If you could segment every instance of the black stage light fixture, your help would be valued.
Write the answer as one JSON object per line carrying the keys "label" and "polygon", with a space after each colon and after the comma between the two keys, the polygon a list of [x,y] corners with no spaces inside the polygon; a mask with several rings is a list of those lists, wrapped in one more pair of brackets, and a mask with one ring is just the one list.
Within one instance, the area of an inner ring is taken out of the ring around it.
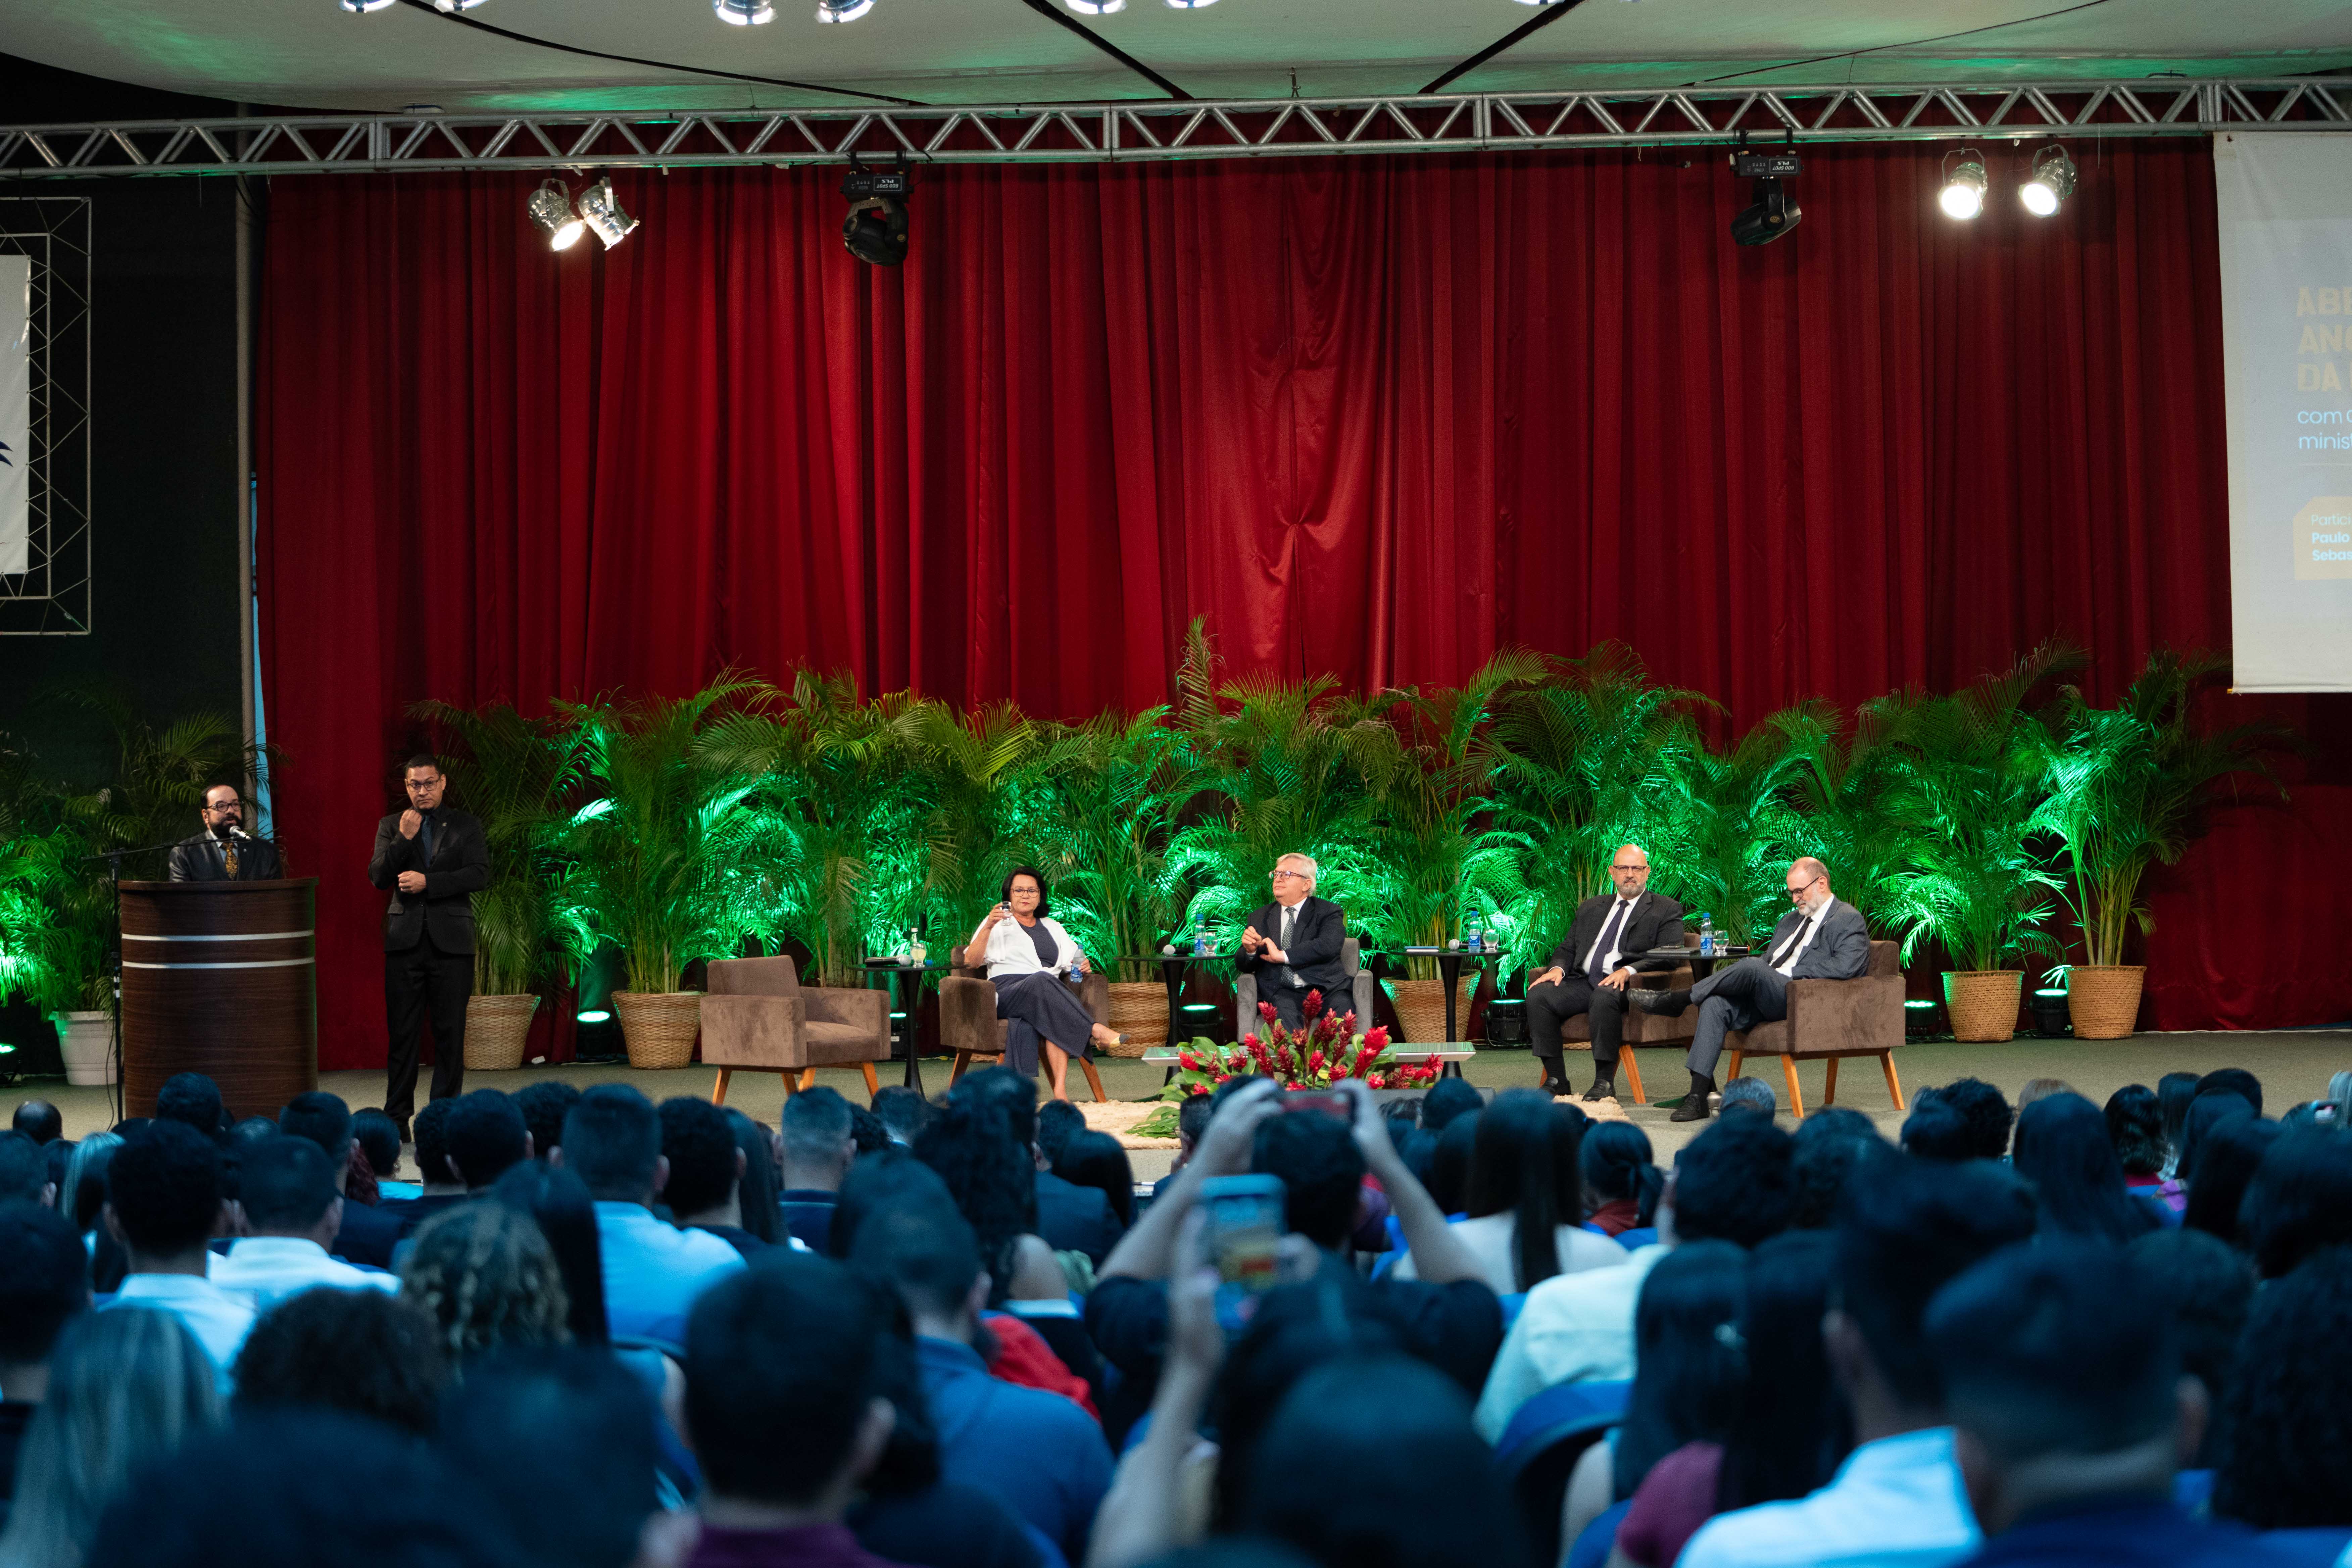
{"label": "black stage light fixture", "polygon": [[853,257],[870,265],[895,266],[904,263],[909,248],[909,218],[906,203],[911,189],[911,174],[903,164],[887,171],[871,171],[853,159],[851,174],[844,180],[841,191],[852,204],[842,228],[845,247]]}
{"label": "black stage light fixture", "polygon": [[1752,180],[1750,205],[1734,216],[1729,228],[1736,244],[1759,247],[1779,239],[1799,225],[1802,209],[1785,189],[1781,181],[1801,174],[1801,159],[1792,151],[1766,153],[1749,152],[1744,146],[1731,155],[1734,177]]}

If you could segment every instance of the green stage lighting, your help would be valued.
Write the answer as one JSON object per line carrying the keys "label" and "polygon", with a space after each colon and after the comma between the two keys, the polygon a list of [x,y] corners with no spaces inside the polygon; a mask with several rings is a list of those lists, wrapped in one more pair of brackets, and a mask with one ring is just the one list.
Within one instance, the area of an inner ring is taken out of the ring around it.
{"label": "green stage lighting", "polygon": [[597,1008],[581,1012],[576,1015],[576,1022],[584,1025],[596,1025],[608,1023],[613,1016],[609,1009]]}

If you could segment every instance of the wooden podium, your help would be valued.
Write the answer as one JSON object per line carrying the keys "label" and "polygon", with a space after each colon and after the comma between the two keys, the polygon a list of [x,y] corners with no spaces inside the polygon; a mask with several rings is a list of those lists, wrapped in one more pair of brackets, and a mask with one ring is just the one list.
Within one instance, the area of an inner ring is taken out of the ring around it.
{"label": "wooden podium", "polygon": [[151,1116],[162,1084],[176,1073],[194,1070],[215,1079],[233,1117],[273,1116],[295,1095],[317,1089],[314,878],[253,881],[121,882],[122,1078],[127,1115]]}

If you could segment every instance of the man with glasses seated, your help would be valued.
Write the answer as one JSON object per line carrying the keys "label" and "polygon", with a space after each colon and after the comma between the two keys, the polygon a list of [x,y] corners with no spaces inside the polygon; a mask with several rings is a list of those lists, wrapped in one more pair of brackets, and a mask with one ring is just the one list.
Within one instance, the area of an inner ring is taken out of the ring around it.
{"label": "man with glasses seated", "polygon": [[1864,974],[1869,962],[1869,933],[1859,910],[1834,899],[1826,866],[1809,856],[1792,862],[1786,874],[1786,887],[1793,910],[1780,921],[1764,952],[1719,967],[1689,990],[1633,992],[1633,1004],[1649,1013],[1675,1017],[1695,1003],[1701,1008],[1687,1058],[1691,1078],[1689,1092],[1671,1119],[1676,1122],[1701,1120],[1709,1114],[1708,1098],[1717,1089],[1712,1074],[1728,1032],[1787,1017],[1787,983],[1803,978],[1853,979]]}
{"label": "man with glasses seated", "polygon": [[[1244,933],[1236,970],[1257,975],[1260,1001],[1273,1005],[1286,1027],[1295,1032],[1303,1025],[1303,1003],[1309,991],[1320,991],[1328,1005],[1342,1015],[1349,1010],[1348,980],[1341,964],[1345,919],[1338,904],[1313,896],[1320,868],[1311,857],[1295,852],[1279,858],[1270,878],[1274,901],[1254,912]],[[1244,1033],[1256,1027],[1256,1020],[1241,1020]],[[1361,1019],[1359,1029],[1370,1026],[1371,1019]]]}
{"label": "man with glasses seated", "polygon": [[1672,970],[1673,963],[1644,958],[1654,949],[1683,945],[1682,907],[1676,901],[1645,890],[1651,869],[1644,850],[1628,843],[1616,849],[1610,873],[1616,890],[1580,903],[1569,933],[1554,952],[1549,966],[1530,979],[1526,996],[1530,1045],[1544,1071],[1543,1090],[1558,1097],[1571,1092],[1563,1067],[1562,1026],[1567,1019],[1581,1013],[1590,1016],[1595,1080],[1582,1098],[1591,1102],[1614,1098],[1613,1079],[1621,1052],[1629,983],[1642,969]]}
{"label": "man with glasses seated", "polygon": [[199,816],[204,830],[173,846],[167,871],[172,881],[277,879],[284,876],[279,851],[268,840],[245,836],[242,798],[235,784],[220,784],[206,789]]}

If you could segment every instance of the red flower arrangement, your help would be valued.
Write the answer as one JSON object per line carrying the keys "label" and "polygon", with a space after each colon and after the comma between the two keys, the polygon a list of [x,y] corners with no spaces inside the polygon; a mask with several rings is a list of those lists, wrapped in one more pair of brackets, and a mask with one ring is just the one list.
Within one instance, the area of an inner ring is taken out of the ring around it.
{"label": "red flower arrangement", "polygon": [[1326,1009],[1320,990],[1309,990],[1301,1008],[1306,1026],[1293,1037],[1271,1004],[1261,1002],[1257,1009],[1265,1031],[1246,1033],[1237,1045],[1223,1047],[1200,1038],[1179,1055],[1179,1076],[1172,1087],[1181,1098],[1209,1093],[1234,1076],[1255,1074],[1273,1079],[1285,1090],[1321,1089],[1349,1078],[1362,1079],[1372,1089],[1424,1087],[1435,1083],[1441,1069],[1437,1062],[1400,1063],[1390,1052],[1388,1030],[1376,1026],[1358,1035],[1354,1012],[1339,1016]]}

